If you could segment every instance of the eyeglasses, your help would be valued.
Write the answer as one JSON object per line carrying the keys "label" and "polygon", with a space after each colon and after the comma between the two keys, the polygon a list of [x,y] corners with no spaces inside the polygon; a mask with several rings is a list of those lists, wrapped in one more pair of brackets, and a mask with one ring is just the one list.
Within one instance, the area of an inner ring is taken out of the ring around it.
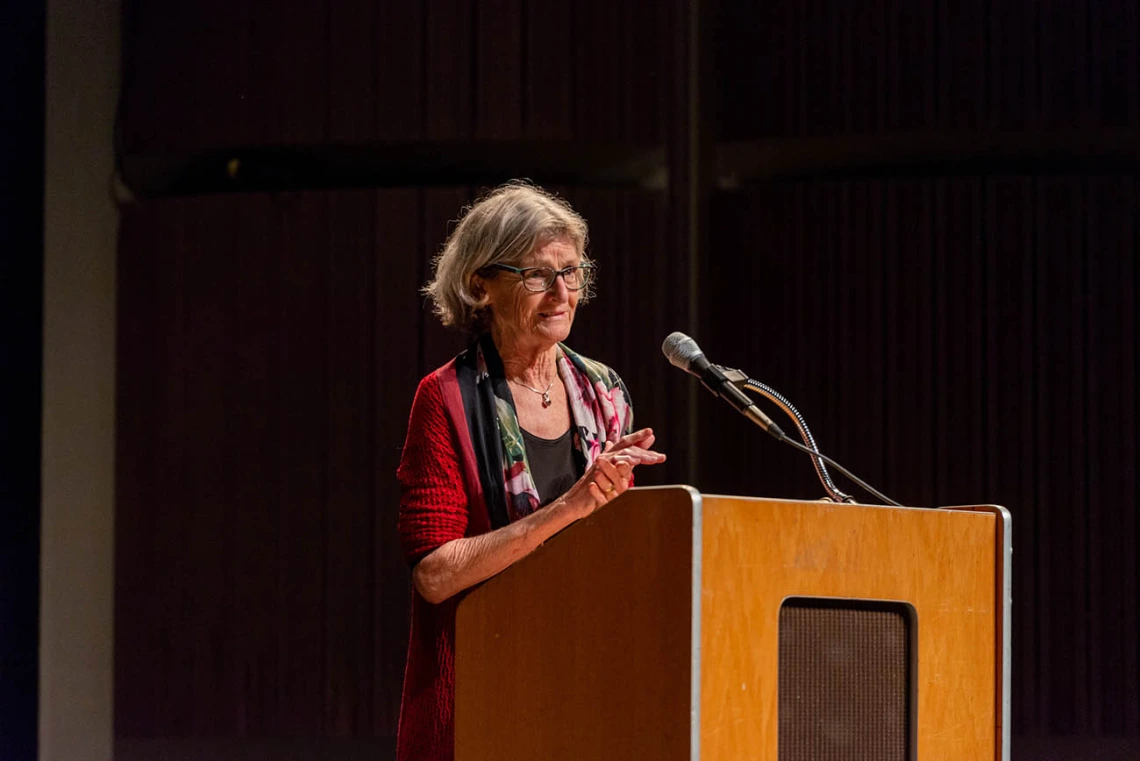
{"label": "eyeglasses", "polygon": [[595,266],[591,264],[582,264],[568,267],[558,270],[547,267],[519,268],[503,264],[491,264],[484,270],[500,270],[514,273],[520,276],[526,290],[537,293],[546,291],[553,286],[556,277],[561,276],[568,290],[573,291],[578,291],[588,287],[593,282]]}

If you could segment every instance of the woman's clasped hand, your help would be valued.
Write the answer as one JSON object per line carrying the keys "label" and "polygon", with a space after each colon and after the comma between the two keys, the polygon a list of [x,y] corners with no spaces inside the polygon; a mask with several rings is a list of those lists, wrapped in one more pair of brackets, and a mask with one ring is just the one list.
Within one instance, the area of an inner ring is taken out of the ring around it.
{"label": "woman's clasped hand", "polygon": [[621,495],[633,485],[633,471],[636,466],[646,464],[656,464],[666,461],[665,453],[650,451],[656,439],[651,428],[646,428],[622,437],[617,443],[607,442],[603,450],[583,476],[564,496],[568,501],[579,500],[583,503],[583,516],[587,515]]}

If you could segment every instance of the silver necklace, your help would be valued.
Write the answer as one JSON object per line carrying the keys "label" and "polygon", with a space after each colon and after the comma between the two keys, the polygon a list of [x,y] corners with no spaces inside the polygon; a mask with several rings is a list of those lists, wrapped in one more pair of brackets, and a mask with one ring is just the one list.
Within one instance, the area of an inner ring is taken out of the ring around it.
{"label": "silver necklace", "polygon": [[553,386],[554,382],[557,378],[557,373],[548,385],[545,390],[540,390],[532,387],[518,380],[514,380],[513,382],[541,396],[543,408],[548,408],[552,403],[550,396],[550,392]]}

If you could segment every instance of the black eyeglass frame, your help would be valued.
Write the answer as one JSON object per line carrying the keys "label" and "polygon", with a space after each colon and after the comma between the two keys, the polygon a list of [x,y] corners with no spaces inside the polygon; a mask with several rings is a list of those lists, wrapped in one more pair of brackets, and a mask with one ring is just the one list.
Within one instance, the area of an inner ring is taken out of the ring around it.
{"label": "black eyeglass frame", "polygon": [[[548,290],[553,286],[556,279],[561,276],[569,291],[580,291],[589,287],[596,271],[596,265],[589,263],[583,263],[558,270],[546,266],[537,267],[519,268],[504,264],[496,263],[483,268],[483,271],[496,270],[506,271],[519,275],[524,288],[529,292],[536,293],[542,293]],[[546,285],[541,290],[535,290],[527,286],[527,274],[539,270],[546,270],[553,273]],[[573,287],[566,283],[565,275],[577,270],[584,271],[585,275],[577,287]]]}

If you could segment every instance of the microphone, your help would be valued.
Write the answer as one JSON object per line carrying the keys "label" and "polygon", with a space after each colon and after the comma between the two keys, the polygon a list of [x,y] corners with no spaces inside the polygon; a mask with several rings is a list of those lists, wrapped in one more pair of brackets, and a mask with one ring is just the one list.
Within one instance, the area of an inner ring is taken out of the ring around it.
{"label": "microphone", "polygon": [[787,439],[785,433],[739,389],[730,381],[718,367],[709,362],[698,345],[693,339],[681,332],[673,332],[665,340],[662,346],[662,352],[671,364],[700,379],[705,388],[715,395],[723,399],[740,413],[767,432],[779,441]]}
{"label": "microphone", "polygon": [[[784,442],[808,454],[812,457],[825,488],[836,502],[854,501],[834,487],[822,463],[828,463],[861,487],[887,504],[897,506],[901,505],[864,482],[831,458],[819,452],[809,432],[799,415],[784,398],[767,387],[752,380],[739,371],[719,367],[710,363],[693,339],[681,332],[674,332],[667,337],[662,346],[663,353],[671,364],[699,378],[704,386],[715,395],[721,397],[747,418],[758,425],[779,441]],[[808,447],[787,437],[782,430],[751,402],[749,398],[725,375],[726,371],[744,380],[749,387],[757,389],[784,408],[798,425]]]}

